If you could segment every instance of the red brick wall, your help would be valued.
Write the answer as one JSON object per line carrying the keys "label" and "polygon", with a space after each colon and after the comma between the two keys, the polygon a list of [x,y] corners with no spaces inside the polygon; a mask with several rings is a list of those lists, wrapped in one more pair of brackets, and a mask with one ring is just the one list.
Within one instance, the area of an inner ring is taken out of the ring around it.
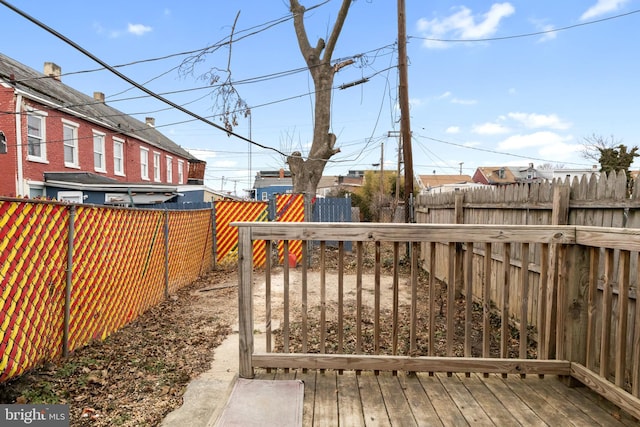
{"label": "red brick wall", "polygon": [[[89,172],[108,177],[124,182],[154,182],[153,161],[153,152],[161,152],[161,184],[178,184],[177,168],[180,157],[130,137],[115,133],[60,111],[53,110],[29,100],[23,100],[27,106],[48,113],[45,119],[46,135],[46,163],[27,160],[27,127],[26,114],[21,115],[22,138],[23,178],[29,180],[43,182],[45,172]],[[0,155],[0,168],[3,172],[0,176],[0,196],[16,196],[16,184],[17,168],[16,155],[15,114],[1,114],[0,119],[0,129],[5,133],[9,146],[9,155]],[[78,124],[78,154],[79,168],[67,167],[64,162],[63,119],[73,122]],[[96,171],[94,167],[93,134],[94,130],[105,134],[105,150],[106,172]],[[113,137],[124,141],[124,176],[114,174]],[[15,110],[13,90],[1,88],[0,93],[0,112],[10,112]],[[140,164],[140,146],[148,148],[149,181],[142,180]],[[167,182],[166,163],[167,155],[172,157],[173,174],[171,183]],[[186,181],[188,163],[185,159],[183,173]]]}
{"label": "red brick wall", "polygon": [[7,142],[7,154],[0,154],[0,194],[12,197],[17,196],[16,191],[16,173],[9,173],[16,168],[16,155],[18,147],[16,141],[16,125],[15,123],[16,115],[12,113],[15,111],[14,96],[13,90],[9,88],[0,87],[0,129],[5,135]]}

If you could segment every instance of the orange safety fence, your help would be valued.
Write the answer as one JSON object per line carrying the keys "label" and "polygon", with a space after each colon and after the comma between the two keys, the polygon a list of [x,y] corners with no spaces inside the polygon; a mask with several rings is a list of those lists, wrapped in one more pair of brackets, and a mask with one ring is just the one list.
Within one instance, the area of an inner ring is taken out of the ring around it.
{"label": "orange safety fence", "polygon": [[[19,375],[43,362],[61,356],[65,347],[70,352],[95,339],[103,339],[161,301],[170,293],[192,282],[213,266],[213,219],[211,210],[169,211],[94,207],[85,205],[69,205],[47,202],[0,201],[0,383]],[[70,294],[69,307],[64,303],[68,283]],[[65,309],[69,310],[69,325],[64,325]],[[70,275],[66,275],[70,263]]]}
{"label": "orange safety fence", "polygon": [[[238,247],[238,228],[230,226],[230,222],[243,221],[241,222],[268,221],[268,203],[259,201],[255,202],[239,201],[216,201],[215,206],[216,228],[216,258],[218,262],[228,259],[237,259]],[[253,248],[254,266],[259,267],[264,265],[266,257],[266,252],[264,243],[260,241],[254,241]]]}
{"label": "orange safety fence", "polygon": [[[282,194],[276,196],[276,222],[305,222],[305,217],[304,194]],[[296,264],[301,262],[302,258],[302,241],[289,241],[288,250],[290,256],[295,256]],[[278,241],[278,257],[280,263],[284,263],[284,241]]]}

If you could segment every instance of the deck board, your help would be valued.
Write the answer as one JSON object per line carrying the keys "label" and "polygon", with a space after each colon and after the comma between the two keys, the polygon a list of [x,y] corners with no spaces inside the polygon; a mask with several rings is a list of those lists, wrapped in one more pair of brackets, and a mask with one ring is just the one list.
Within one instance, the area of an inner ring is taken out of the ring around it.
{"label": "deck board", "polygon": [[362,409],[360,402],[360,393],[357,376],[354,371],[346,371],[341,375],[337,375],[338,393],[339,416],[340,426],[353,426],[364,425],[364,421]]}
{"label": "deck board", "polygon": [[468,378],[463,374],[457,374],[461,384],[464,386],[477,402],[495,425],[500,426],[519,426],[521,424],[504,405],[476,375],[472,375]]}
{"label": "deck board", "polygon": [[640,425],[637,420],[603,399],[585,387],[568,388],[554,376],[547,376],[543,379],[532,376],[523,379],[518,375],[511,375],[506,378],[493,374],[485,378],[478,373],[466,378],[464,374],[455,374],[449,378],[446,374],[437,374],[430,376],[426,373],[409,374],[399,371],[395,377],[389,372],[382,372],[377,377],[372,371],[364,371],[358,374],[352,371],[345,371],[342,375],[333,370],[313,371],[292,370],[287,373],[256,370],[256,379],[301,379],[305,385],[303,426],[408,426],[412,425],[445,426],[485,425],[560,426],[623,426]]}
{"label": "deck board", "polygon": [[418,426],[412,413],[406,397],[397,376],[389,375],[378,375],[377,377],[391,425],[414,426]]}
{"label": "deck board", "polygon": [[486,413],[475,398],[458,378],[457,376],[448,377],[446,373],[437,373],[436,375],[448,393],[451,398],[458,407],[469,424],[473,426],[484,426],[491,427],[496,425]]}

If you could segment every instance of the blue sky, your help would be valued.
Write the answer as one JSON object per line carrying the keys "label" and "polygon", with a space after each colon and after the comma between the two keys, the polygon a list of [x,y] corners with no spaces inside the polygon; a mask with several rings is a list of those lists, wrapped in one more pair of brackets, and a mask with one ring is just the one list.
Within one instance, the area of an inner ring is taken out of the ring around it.
{"label": "blue sky", "polygon": [[[592,163],[581,155],[585,137],[596,135],[615,138],[628,146],[639,145],[640,0],[586,0],[563,2],[554,0],[491,2],[438,0],[424,1],[406,0],[414,172],[421,174],[472,174],[478,166],[558,164],[568,168],[589,167]],[[211,69],[230,70],[238,91],[252,109],[251,120],[242,119],[233,131],[283,152],[299,150],[306,154],[312,135],[312,84],[297,44],[285,0],[244,0],[203,2],[133,1],[88,2],[84,1],[44,2],[13,0],[9,3],[53,28],[109,64],[133,80],[196,113],[217,121],[210,83],[202,77]],[[47,60],[62,66],[63,82],[85,93],[104,92],[111,106],[140,119],[153,116],[160,131],[207,162],[207,185],[242,195],[256,171],[286,168],[282,155],[252,146],[145,95],[106,70],[78,73],[101,68],[94,61],[1,4],[0,7],[4,35],[1,52],[41,72]],[[355,59],[355,63],[336,74],[332,126],[342,151],[329,162],[324,174],[343,175],[353,169],[368,169],[380,161],[382,146],[385,169],[396,169],[399,122],[397,103],[397,27],[396,2],[388,0],[359,0],[353,3],[333,58]],[[309,12],[307,28],[312,42],[327,35],[341,2],[333,0]],[[179,71],[188,54],[227,39],[236,19],[234,44],[211,53],[189,73]],[[337,87],[368,77],[368,82],[342,90]],[[308,7],[322,2],[301,1]]]}

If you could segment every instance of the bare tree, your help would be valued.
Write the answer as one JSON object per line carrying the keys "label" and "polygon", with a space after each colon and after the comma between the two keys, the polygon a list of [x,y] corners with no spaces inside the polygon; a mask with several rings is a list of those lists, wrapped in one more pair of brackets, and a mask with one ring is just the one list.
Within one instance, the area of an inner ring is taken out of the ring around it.
{"label": "bare tree", "polygon": [[591,136],[583,138],[583,148],[581,153],[584,158],[599,164],[601,159],[602,151],[615,148],[622,144],[622,140],[616,140],[613,135],[609,137],[605,137],[600,135],[592,134]]}
{"label": "bare tree", "polygon": [[335,73],[346,64],[332,64],[332,55],[350,7],[353,0],[343,0],[331,32],[327,41],[319,37],[314,47],[310,43],[305,26],[305,7],[300,4],[298,0],[290,0],[290,10],[293,15],[294,27],[300,51],[306,62],[314,83],[314,127],[312,144],[306,161],[300,152],[292,152],[287,159],[293,178],[294,192],[311,195],[315,193],[327,161],[341,150],[335,147],[337,136],[330,132],[331,116],[331,99],[333,82]]}

